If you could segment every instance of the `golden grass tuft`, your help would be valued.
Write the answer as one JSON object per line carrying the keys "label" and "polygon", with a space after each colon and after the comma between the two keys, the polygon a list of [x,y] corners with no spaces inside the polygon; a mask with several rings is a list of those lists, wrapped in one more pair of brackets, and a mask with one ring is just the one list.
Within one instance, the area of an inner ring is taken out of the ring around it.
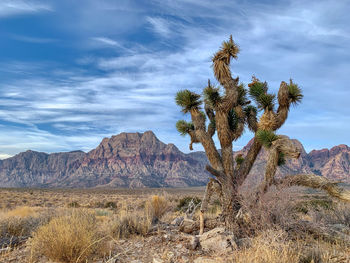
{"label": "golden grass tuft", "polygon": [[166,198],[162,196],[161,196],[156,195],[152,196],[150,200],[146,201],[145,207],[146,213],[151,220],[160,220],[164,214],[165,214],[169,207],[169,204]]}
{"label": "golden grass tuft", "polygon": [[7,217],[22,217],[36,216],[37,214],[37,209],[36,209],[32,207],[25,206],[21,206],[9,211],[4,215]]}
{"label": "golden grass tuft", "polygon": [[147,234],[149,229],[151,225],[151,220],[153,220],[143,213],[126,211],[125,210],[120,212],[119,216],[111,221],[109,225],[109,229],[112,237],[119,239],[124,238],[128,238],[134,235],[139,235],[143,236]]}
{"label": "golden grass tuft", "polygon": [[97,230],[95,216],[91,213],[84,210],[74,210],[64,215],[53,218],[49,223],[40,227],[34,234],[31,246],[31,250],[32,258],[36,258],[43,255],[51,260],[61,262],[84,262],[100,249],[104,243],[104,239]]}
{"label": "golden grass tuft", "polygon": [[246,248],[236,251],[233,255],[233,262],[238,263],[254,262],[255,263],[270,263],[293,262],[299,262],[300,258],[300,249],[294,246],[292,242],[288,241],[287,242],[286,233],[282,231],[267,230],[267,231],[262,232],[254,238],[252,239],[252,243],[250,247]]}

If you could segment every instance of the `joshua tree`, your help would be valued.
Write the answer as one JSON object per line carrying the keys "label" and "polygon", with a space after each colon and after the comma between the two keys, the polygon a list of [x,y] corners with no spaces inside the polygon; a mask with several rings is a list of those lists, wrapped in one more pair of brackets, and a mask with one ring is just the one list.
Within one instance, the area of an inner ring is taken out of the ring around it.
{"label": "joshua tree", "polygon": [[[190,113],[192,121],[188,122],[181,120],[176,123],[178,131],[183,135],[187,134],[191,137],[190,150],[193,143],[202,143],[210,164],[206,168],[215,178],[215,183],[221,188],[223,215],[227,229],[231,229],[236,216],[241,207],[241,198],[238,191],[239,186],[244,182],[262,146],[266,145],[278,149],[277,154],[280,161],[285,157],[299,157],[299,152],[294,148],[292,154],[284,154],[283,145],[288,141],[287,137],[279,137],[274,132],[282,126],[286,120],[291,105],[300,103],[302,96],[300,88],[290,80],[289,85],[282,80],[277,97],[279,107],[275,111],[275,95],[268,92],[268,85],[253,76],[252,81],[248,86],[248,92],[243,84],[239,82],[239,77],[233,78],[230,69],[231,58],[237,59],[239,49],[230,36],[229,41],[224,41],[219,51],[213,56],[213,68],[215,77],[221,86],[215,87],[208,80],[208,85],[203,91],[203,101],[201,100],[202,96],[188,90],[179,91],[176,96],[176,103],[181,106],[184,113]],[[234,162],[232,146],[233,142],[240,138],[246,125],[255,135],[248,153],[244,159],[240,157]],[[220,143],[221,151],[220,153],[214,143],[213,136],[216,131]],[[262,191],[266,190],[272,179],[267,179]],[[248,99],[248,94],[255,102],[257,107],[253,106]],[[257,118],[258,110],[263,112],[259,120]],[[203,202],[201,210],[205,210],[206,202]],[[204,102],[204,112],[200,109]],[[207,126],[206,116],[210,120]],[[268,172],[267,177],[273,172]]]}
{"label": "joshua tree", "polygon": [[[247,88],[240,82],[238,77],[233,78],[230,68],[231,58],[236,59],[240,48],[232,41],[232,35],[228,41],[223,42],[222,46],[213,58],[213,71],[220,86],[216,87],[209,82],[202,95],[186,90],[179,91],[176,96],[176,102],[182,109],[182,113],[190,113],[192,122],[181,120],[176,123],[177,130],[183,135],[189,135],[191,139],[189,147],[192,151],[192,143],[201,143],[210,163],[205,169],[214,176],[207,185],[206,193],[202,201],[201,210],[201,232],[203,232],[203,213],[206,209],[212,191],[220,193],[222,208],[222,214],[227,228],[232,230],[236,218],[241,208],[241,197],[238,190],[248,175],[263,145],[267,149],[269,155],[265,173],[265,177],[257,193],[257,201],[271,184],[288,185],[301,185],[325,190],[331,195],[349,201],[350,193],[340,188],[334,183],[330,182],[326,179],[315,175],[304,175],[288,176],[279,180],[274,179],[277,167],[285,162],[285,158],[299,158],[300,152],[287,136],[279,135],[275,133],[286,121],[291,105],[296,105],[301,102],[303,97],[300,87],[291,80],[287,83],[282,80],[277,96],[278,107],[276,107],[276,95],[268,92],[268,84],[253,76],[252,81]],[[245,158],[239,156],[234,160],[232,147],[233,142],[240,138],[246,126],[254,133],[253,141]],[[221,151],[216,148],[213,138],[216,131],[220,143]],[[248,96],[256,103],[254,107],[248,99]],[[259,119],[257,112],[261,112]]]}

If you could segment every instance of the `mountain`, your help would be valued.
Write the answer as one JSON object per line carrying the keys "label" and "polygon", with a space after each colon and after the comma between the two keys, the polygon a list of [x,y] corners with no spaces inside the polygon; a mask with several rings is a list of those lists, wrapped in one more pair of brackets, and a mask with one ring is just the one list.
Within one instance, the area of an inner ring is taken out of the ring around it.
{"label": "mountain", "polygon": [[5,187],[94,187],[98,186],[117,187],[180,187],[204,185],[209,177],[203,170],[207,160],[198,160],[191,155],[182,153],[174,144],[165,144],[157,139],[153,132],[148,131],[144,133],[124,133],[108,138],[104,138],[98,147],[87,153],[79,151],[74,152],[49,154],[32,151],[27,151],[0,162],[0,186]]}
{"label": "mountain", "polygon": [[[151,130],[144,133],[124,133],[104,139],[96,148],[87,153],[80,151],[50,154],[32,151],[27,151],[10,158],[0,161],[0,187],[69,187],[73,188],[96,187],[128,187],[132,188],[147,187],[181,187],[205,185],[209,175],[205,170],[207,159],[204,152],[192,152],[187,154],[183,153],[173,144],[165,144],[158,139]],[[277,177],[287,174],[306,173],[313,173],[324,176],[333,180],[342,180],[350,183],[350,148],[345,145],[336,146],[331,149],[315,150],[307,154],[299,141],[292,140],[301,151],[300,159],[287,160],[286,165],[279,167],[277,171]],[[258,156],[247,181],[248,185],[255,184],[263,177],[267,156],[267,152],[263,149]],[[245,155],[249,149],[251,142],[241,150],[234,153]]]}
{"label": "mountain", "polygon": [[343,145],[336,146],[330,149],[314,150],[310,152],[308,156],[309,158],[309,166],[313,173],[335,180],[340,180],[350,182],[350,147]]}

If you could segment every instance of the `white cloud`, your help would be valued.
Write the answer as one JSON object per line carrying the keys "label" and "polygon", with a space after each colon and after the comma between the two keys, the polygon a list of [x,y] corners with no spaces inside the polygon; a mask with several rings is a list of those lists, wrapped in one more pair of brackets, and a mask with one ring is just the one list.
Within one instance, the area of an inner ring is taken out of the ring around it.
{"label": "white cloud", "polygon": [[116,46],[120,46],[120,44],[116,41],[112,39],[105,37],[93,37],[95,38],[91,38],[94,40],[107,45]]}
{"label": "white cloud", "polygon": [[[24,147],[47,151],[82,149],[90,149],[98,144],[102,137],[124,131],[143,131],[151,129],[165,142],[174,142],[183,150],[188,150],[188,138],[179,137],[174,126],[178,119],[187,117],[182,115],[174,102],[174,96],[178,90],[187,88],[200,93],[208,78],[214,79],[211,66],[211,57],[221,44],[231,33],[242,49],[239,59],[232,63],[232,72],[247,84],[253,74],[269,82],[271,89],[277,91],[280,81],[292,78],[304,88],[305,99],[301,105],[291,110],[289,119],[280,132],[304,141],[308,149],[317,146],[312,134],[317,134],[317,144],[327,147],[344,142],[347,138],[346,130],[349,122],[350,108],[338,106],[346,105],[349,92],[344,85],[350,81],[347,71],[349,67],[349,56],[347,51],[349,30],[340,15],[342,10],[326,15],[330,7],[330,2],[316,1],[306,6],[304,2],[295,1],[274,6],[257,3],[241,3],[183,0],[179,1],[162,1],[160,15],[143,14],[140,10],[135,11],[138,18],[120,32],[137,27],[147,20],[152,31],[164,39],[145,47],[116,37],[110,38],[101,36],[113,36],[110,32],[114,30],[121,34],[115,27],[107,28],[99,21],[88,22],[89,18],[103,17],[102,10],[90,1],[88,6],[99,9],[95,14],[93,8],[82,10],[81,22],[87,22],[81,28],[88,28],[93,24],[92,35],[100,37],[88,37],[88,41],[110,49],[123,49],[122,55],[105,55],[88,54],[80,60],[81,64],[88,65],[104,72],[96,75],[90,72],[84,74],[76,70],[62,76],[61,81],[50,80],[51,73],[46,71],[44,66],[32,65],[38,71],[45,71],[46,77],[38,77],[27,63],[7,66],[0,69],[21,76],[0,90],[0,104],[7,107],[0,109],[0,119],[12,123],[26,125],[32,130],[29,137],[24,128],[12,133],[0,127],[0,137],[4,135],[3,142],[16,146],[7,152],[12,154]],[[243,145],[252,137],[248,132],[235,146]],[[109,14],[104,23],[111,21],[114,16],[110,11],[117,6],[107,5]],[[328,140],[330,132],[338,139],[332,141]],[[197,11],[193,13],[188,6],[195,6]],[[123,15],[119,26],[123,28]],[[135,9],[125,8],[125,13]],[[315,119],[319,115],[323,115],[323,119]],[[46,125],[54,128],[38,128]],[[180,22],[172,17],[182,18]],[[179,45],[174,49],[170,44]],[[203,24],[196,21],[199,17]],[[345,125],[342,130],[339,124]],[[196,150],[202,149],[197,145]]]}
{"label": "white cloud", "polygon": [[153,31],[163,37],[169,37],[171,33],[170,26],[169,22],[166,20],[162,18],[156,17],[147,17],[146,20],[151,24],[152,28]]}
{"label": "white cloud", "polygon": [[9,16],[22,14],[35,13],[45,11],[52,11],[52,7],[47,4],[41,3],[42,2],[33,1],[25,0],[27,1],[19,0],[1,0],[0,5],[0,18]]}

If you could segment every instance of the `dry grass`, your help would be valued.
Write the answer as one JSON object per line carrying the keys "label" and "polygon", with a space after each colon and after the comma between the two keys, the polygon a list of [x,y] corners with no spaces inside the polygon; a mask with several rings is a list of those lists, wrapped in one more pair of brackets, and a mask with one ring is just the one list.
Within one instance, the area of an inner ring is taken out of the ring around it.
{"label": "dry grass", "polygon": [[234,253],[233,258],[233,262],[238,263],[270,263],[293,262],[299,262],[301,253],[300,248],[294,247],[293,243],[287,240],[287,236],[286,233],[280,230],[278,231],[269,230],[262,232],[252,239],[252,243],[250,247],[241,249]]}
{"label": "dry grass", "polygon": [[101,249],[105,240],[97,230],[96,219],[93,214],[85,210],[74,210],[64,215],[54,218],[47,224],[40,227],[33,237],[31,248],[32,259],[38,258],[38,257],[43,255],[51,260],[61,262],[84,262],[99,250]]}
{"label": "dry grass", "polygon": [[[11,236],[34,236],[25,246],[31,247],[31,261],[46,262],[50,260],[57,262],[94,262],[103,260],[102,255],[106,250],[107,242],[110,246],[110,258],[120,254],[141,256],[145,254],[147,249],[128,252],[128,247],[139,242],[145,245],[152,240],[164,240],[160,232],[149,232],[152,224],[159,220],[169,223],[176,217],[185,215],[183,209],[178,208],[188,196],[192,197],[201,196],[201,191],[177,191],[170,190],[165,195],[163,190],[156,191],[154,195],[148,190],[120,190],[113,192],[94,190],[57,191],[51,190],[34,190],[35,194],[31,195],[29,191],[15,192],[15,198],[7,203],[1,199],[0,205],[7,208],[0,210],[0,237]],[[229,258],[226,262],[250,262],[254,263],[271,262],[323,262],[350,262],[350,248],[341,243],[332,243],[321,238],[307,233],[301,229],[292,233],[288,228],[297,222],[305,221],[316,226],[323,226],[340,224],[350,227],[350,206],[325,198],[325,195],[311,194],[300,191],[279,191],[273,188],[257,203],[252,202],[256,196],[251,196],[244,205],[245,217],[244,224],[235,235],[236,239],[245,238],[250,240],[251,246],[240,246],[235,252],[224,256]],[[174,241],[160,242],[156,249],[176,249],[177,245],[184,244],[174,233]],[[209,207],[206,215],[206,219],[215,219],[220,212],[220,202],[214,201]],[[20,205],[23,198],[19,198],[21,193],[26,196],[27,206]],[[67,208],[67,204],[77,202],[80,208]],[[207,254],[200,252],[215,259],[215,253]],[[52,203],[55,208],[42,208]],[[193,220],[198,220],[196,213]],[[199,253],[197,250],[190,253]]]}
{"label": "dry grass", "polygon": [[154,220],[156,221],[160,220],[169,208],[169,204],[166,198],[163,196],[153,195],[150,199],[146,201],[145,207],[146,213],[150,219],[151,218],[154,222]]}
{"label": "dry grass", "polygon": [[148,217],[146,213],[140,212],[121,211],[119,215],[113,219],[111,221],[108,225],[111,234],[113,238],[121,239],[122,238],[129,238],[130,236],[139,235],[143,236],[147,234],[149,229],[151,225],[151,218]]}
{"label": "dry grass", "polygon": [[38,209],[36,208],[25,206],[21,206],[7,212],[6,215],[8,217],[15,217],[13,216],[21,217],[36,216],[37,214]]}
{"label": "dry grass", "polygon": [[47,223],[52,215],[53,214],[46,210],[41,211],[37,208],[28,207],[18,207],[12,210],[6,211],[1,214],[0,219],[0,237],[5,237],[5,236],[9,237],[14,236],[18,237],[23,236],[29,236],[41,225]]}

